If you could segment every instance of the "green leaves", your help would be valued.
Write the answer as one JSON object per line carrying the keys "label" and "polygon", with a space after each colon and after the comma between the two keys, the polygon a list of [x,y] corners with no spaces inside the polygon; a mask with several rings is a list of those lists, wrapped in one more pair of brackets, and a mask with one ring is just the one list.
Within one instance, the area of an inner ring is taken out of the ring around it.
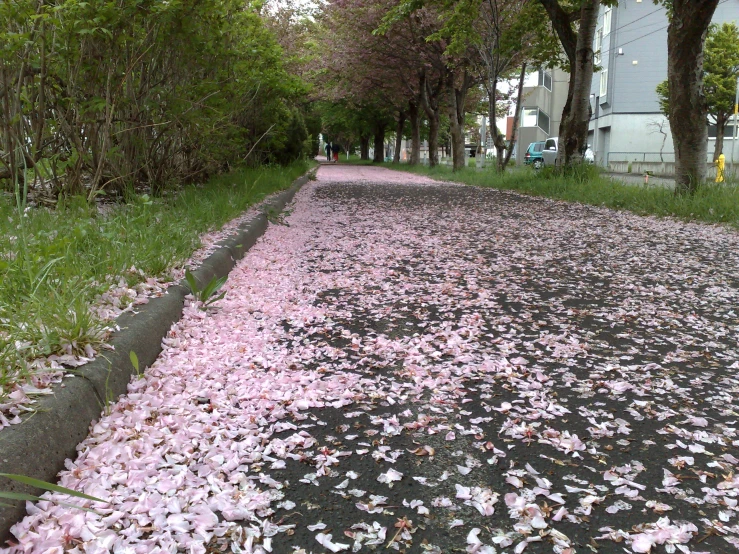
{"label": "green leaves", "polygon": [[725,23],[720,26],[713,25],[709,30],[705,45],[704,60],[704,89],[710,113],[715,116],[721,113],[731,113],[733,109],[736,86],[736,79],[739,74],[739,27],[733,23]]}
{"label": "green leaves", "polygon": [[[0,126],[0,143],[15,155],[0,159],[0,188],[24,181],[54,198],[85,194],[91,201],[101,188],[125,199],[125,190],[149,186],[153,195],[160,195],[166,187],[178,188],[239,164],[267,129],[273,129],[250,157],[249,163],[288,162],[304,155],[303,140],[292,140],[300,131],[300,117],[290,119],[292,109],[304,101],[306,83],[286,70],[286,58],[272,30],[260,13],[261,3],[246,3],[241,0],[186,0],[114,2],[110,0],[57,0],[48,3],[35,0],[0,1],[0,56],[9,94],[0,98],[0,113],[7,114],[11,129]],[[283,150],[298,144],[297,152]]]}
{"label": "green leaves", "polygon": [[[102,499],[37,479],[17,474],[0,473],[0,477],[4,477],[14,481],[47,491],[55,492],[65,494],[74,497],[97,502],[107,503],[107,501]],[[24,493],[10,492],[0,491],[0,498],[11,500],[16,500],[37,501],[42,499],[40,497]],[[93,512],[90,509],[71,504],[60,502],[60,504],[70,507]],[[8,505],[6,502],[2,504]]]}
{"label": "green leaves", "polygon": [[[704,91],[709,115],[716,119],[723,119],[733,111],[735,95],[736,79],[739,74],[739,27],[733,23],[725,23],[720,26],[712,25],[709,30],[705,43],[704,58]],[[657,86],[656,90],[659,98],[660,110],[665,116],[669,116],[669,108],[670,100],[668,84],[666,80]]]}
{"label": "green leaves", "polygon": [[137,375],[140,376],[141,374],[139,363],[139,361],[137,355],[134,351],[130,351],[129,353],[129,357],[133,367]]}
{"label": "green leaves", "polygon": [[215,302],[220,300],[225,297],[225,292],[215,296],[227,281],[227,276],[219,278],[214,277],[201,289],[198,285],[196,278],[189,270],[186,270],[185,279],[187,285],[191,293],[197,301],[202,302],[202,308],[205,309]]}

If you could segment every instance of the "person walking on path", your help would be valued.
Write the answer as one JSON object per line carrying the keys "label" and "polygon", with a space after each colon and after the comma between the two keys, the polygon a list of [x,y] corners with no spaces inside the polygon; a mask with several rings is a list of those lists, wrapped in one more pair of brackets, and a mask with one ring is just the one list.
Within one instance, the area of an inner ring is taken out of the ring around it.
{"label": "person walking on path", "polygon": [[340,152],[340,148],[339,144],[335,143],[333,143],[331,147],[331,149],[333,153],[333,162],[336,163],[338,162],[339,152]]}
{"label": "person walking on path", "polygon": [[331,160],[331,158],[332,146],[330,142],[326,142],[324,149],[326,154],[326,159],[329,163]]}

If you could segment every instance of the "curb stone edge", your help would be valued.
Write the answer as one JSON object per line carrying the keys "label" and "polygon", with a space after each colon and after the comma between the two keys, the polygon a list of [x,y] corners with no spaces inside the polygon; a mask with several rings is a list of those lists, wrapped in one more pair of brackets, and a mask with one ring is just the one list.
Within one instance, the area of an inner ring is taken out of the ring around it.
{"label": "curb stone edge", "polygon": [[[188,289],[182,283],[168,287],[166,293],[138,307],[135,315],[126,312],[115,321],[120,329],[114,333],[110,342],[115,350],[106,350],[92,361],[70,372],[75,375],[53,386],[53,394],[39,399],[35,411],[24,417],[22,423],[0,430],[0,472],[20,474],[49,482],[57,482],[57,475],[65,466],[65,461],[76,457],[77,447],[88,435],[91,423],[99,419],[107,400],[116,400],[127,391],[127,386],[135,372],[128,353],[135,350],[142,372],[153,364],[162,350],[162,341],[173,324],[181,319]],[[214,278],[227,276],[236,264],[268,229],[268,213],[281,213],[300,188],[312,178],[316,169],[311,169],[286,189],[272,195],[256,206],[258,213],[240,226],[236,232],[218,243],[218,248],[192,273],[201,287]],[[13,538],[9,529],[26,515],[25,501],[5,501],[9,506],[0,506],[0,548]],[[37,489],[3,478],[0,489],[7,492],[38,493]]]}

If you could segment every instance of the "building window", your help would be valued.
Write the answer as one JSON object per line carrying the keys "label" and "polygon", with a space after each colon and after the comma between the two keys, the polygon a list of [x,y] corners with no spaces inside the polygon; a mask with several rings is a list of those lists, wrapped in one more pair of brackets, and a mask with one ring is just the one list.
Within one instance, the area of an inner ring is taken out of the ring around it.
{"label": "building window", "polygon": [[538,116],[538,125],[548,136],[550,133],[550,120],[549,116],[545,113],[539,109]]}
{"label": "building window", "polygon": [[[733,139],[734,125],[734,121],[730,121],[725,124],[724,130],[724,139]],[[709,123],[708,128],[708,139],[717,139],[717,125],[714,123]]]}
{"label": "building window", "polygon": [[552,91],[552,78],[551,73],[544,69],[540,69],[538,73],[538,86],[544,86],[547,90]]}
{"label": "building window", "polygon": [[611,32],[612,7],[607,7],[604,12],[603,21],[603,35],[607,35]]}
{"label": "building window", "polygon": [[550,120],[549,116],[538,108],[523,108],[522,111],[520,127],[538,127],[548,135],[550,131]]}
{"label": "building window", "polygon": [[601,54],[603,39],[603,30],[599,29],[596,34],[595,40],[594,51],[594,62],[596,65],[600,65],[602,59]]}
{"label": "building window", "polygon": [[537,120],[538,108],[523,108],[522,112],[521,121],[521,127],[533,127],[537,126]]}
{"label": "building window", "polygon": [[601,104],[606,102],[607,89],[608,79],[608,69],[603,69],[600,74],[600,89],[599,93],[600,99]]}

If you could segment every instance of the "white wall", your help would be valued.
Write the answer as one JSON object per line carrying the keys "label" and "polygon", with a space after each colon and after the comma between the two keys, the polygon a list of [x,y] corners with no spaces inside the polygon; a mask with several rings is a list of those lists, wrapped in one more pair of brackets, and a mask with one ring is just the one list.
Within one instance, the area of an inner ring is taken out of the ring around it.
{"label": "white wall", "polygon": [[[609,160],[621,159],[655,161],[659,161],[659,154],[663,137],[652,123],[659,122],[664,122],[662,129],[667,134],[663,150],[664,161],[674,161],[674,147],[669,124],[665,116],[658,114],[613,114],[601,117],[596,123],[600,129],[610,126],[609,139]],[[606,163],[605,151],[601,133],[596,133],[595,144],[591,144],[596,153],[599,163]],[[724,138],[724,153],[728,161],[731,157],[733,139]],[[715,139],[709,139],[707,146],[707,161],[711,162],[715,145]],[[739,160],[739,143],[736,147],[737,160]],[[652,153],[644,157],[639,155],[643,153]],[[596,125],[591,124],[591,132]]]}
{"label": "white wall", "polygon": [[663,130],[667,135],[663,151],[671,154],[674,150],[669,124],[665,117],[660,114],[611,114],[610,152],[614,153],[621,152],[644,152],[659,153],[664,138],[653,124],[657,123],[663,123]]}

